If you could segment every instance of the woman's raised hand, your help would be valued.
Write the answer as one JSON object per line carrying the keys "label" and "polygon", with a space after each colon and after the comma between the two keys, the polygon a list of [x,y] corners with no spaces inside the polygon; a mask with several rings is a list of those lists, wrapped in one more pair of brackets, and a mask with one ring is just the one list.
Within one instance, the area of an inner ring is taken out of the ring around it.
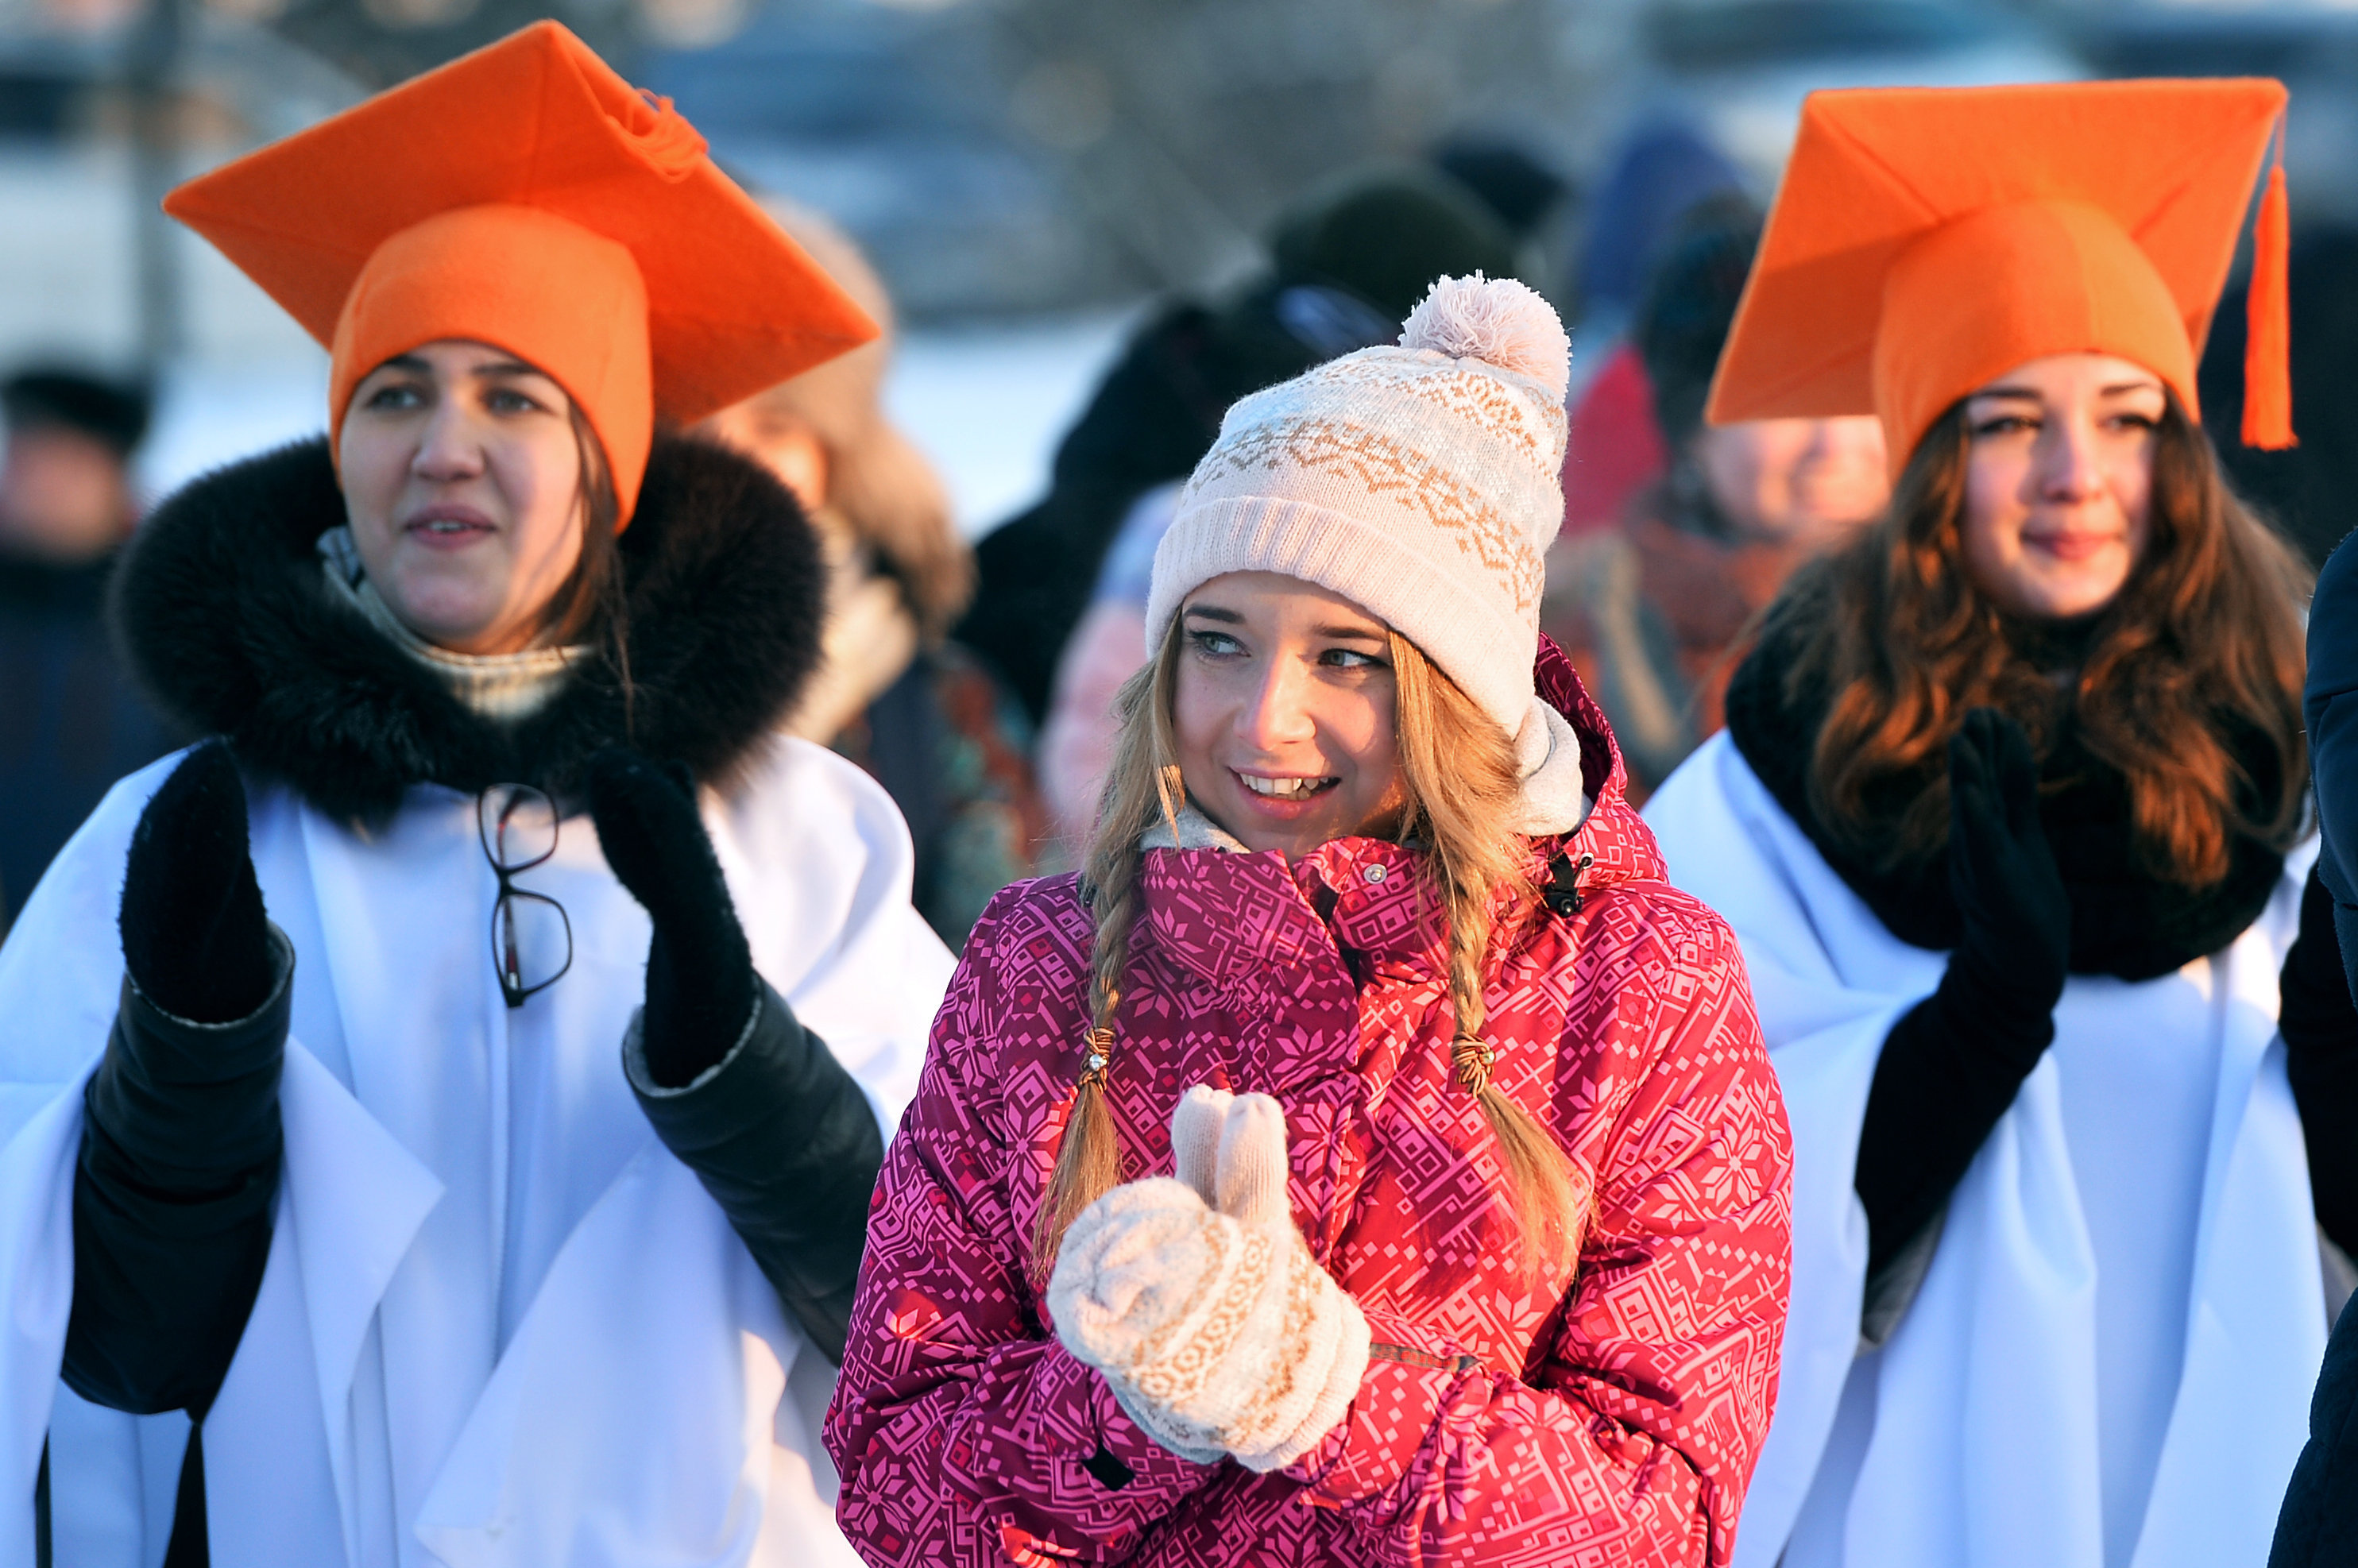
{"label": "woman's raised hand", "polygon": [[249,849],[247,801],[235,763],[226,744],[211,740],[189,752],[141,812],[128,851],[119,920],[126,968],[135,989],[157,1008],[185,1022],[219,1024],[244,1020],[268,1002],[278,980],[278,965]]}
{"label": "woman's raised hand", "polygon": [[1155,1441],[1184,1457],[1208,1465],[1229,1454],[1256,1472],[1278,1469],[1309,1450],[1345,1416],[1365,1368],[1370,1335],[1357,1305],[1311,1256],[1292,1223],[1286,1195],[1286,1137],[1282,1111],[1272,1098],[1196,1086],[1174,1109],[1172,1130],[1177,1176],[1126,1184],[1084,1210],[1064,1238],[1046,1297],[1060,1339],[1076,1357],[1101,1371],[1124,1411]]}
{"label": "woman's raised hand", "polygon": [[725,1058],[752,1016],[758,989],[750,949],[697,805],[694,782],[683,767],[666,766],[633,751],[611,747],[591,759],[588,780],[592,816],[608,866],[653,919],[641,1043],[649,1076],[661,1087],[681,1087]]}
{"label": "woman's raised hand", "polygon": [[1963,920],[1963,936],[1951,962],[1951,979],[1964,985],[1976,1005],[2000,1010],[2027,1024],[2034,1013],[2042,1024],[2060,1000],[2068,976],[2071,915],[2071,903],[2039,817],[2037,765],[2025,732],[2011,718],[1986,707],[1968,712],[1949,750],[1952,820],[1949,869],[1952,889]]}

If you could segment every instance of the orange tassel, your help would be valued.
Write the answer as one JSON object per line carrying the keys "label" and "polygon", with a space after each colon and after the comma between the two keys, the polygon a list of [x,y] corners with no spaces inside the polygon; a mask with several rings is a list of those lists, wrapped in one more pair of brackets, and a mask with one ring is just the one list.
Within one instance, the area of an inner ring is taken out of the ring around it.
{"label": "orange tassel", "polygon": [[2246,447],[2274,450],[2298,445],[2292,427],[2289,348],[2288,260],[2289,245],[2288,201],[2279,145],[2278,161],[2271,170],[2255,227],[2253,264],[2247,293],[2247,332],[2242,440]]}

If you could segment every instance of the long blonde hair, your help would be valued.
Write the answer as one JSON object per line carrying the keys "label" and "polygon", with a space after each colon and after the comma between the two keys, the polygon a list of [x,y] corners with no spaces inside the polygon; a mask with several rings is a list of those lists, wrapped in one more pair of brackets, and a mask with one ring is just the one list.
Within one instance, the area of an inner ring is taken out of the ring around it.
{"label": "long blonde hair", "polygon": [[[1456,1022],[1452,1063],[1457,1084],[1476,1095],[1508,1168],[1511,1206],[1520,1231],[1524,1276],[1534,1281],[1567,1281],[1577,1257],[1590,1201],[1590,1186],[1550,1132],[1490,1080],[1493,1049],[1481,1036],[1487,1011],[1481,979],[1499,892],[1511,893],[1517,917],[1536,904],[1509,823],[1521,781],[1511,740],[1412,643],[1394,631],[1389,638],[1396,690],[1395,730],[1405,799],[1398,837],[1424,847],[1424,887],[1439,898],[1447,928],[1448,990]],[[1032,1264],[1042,1279],[1052,1270],[1062,1235],[1084,1208],[1122,1179],[1120,1151],[1103,1082],[1116,1046],[1114,1025],[1140,905],[1141,838],[1159,817],[1177,831],[1176,815],[1185,802],[1172,719],[1182,636],[1167,634],[1155,660],[1123,685],[1114,704],[1119,733],[1082,878],[1095,926],[1084,1066],[1034,1230]]]}

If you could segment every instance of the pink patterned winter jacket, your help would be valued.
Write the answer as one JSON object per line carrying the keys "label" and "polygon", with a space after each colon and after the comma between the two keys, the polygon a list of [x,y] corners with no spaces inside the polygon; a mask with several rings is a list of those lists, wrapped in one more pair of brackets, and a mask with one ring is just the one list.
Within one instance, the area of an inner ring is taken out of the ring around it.
{"label": "pink patterned winter jacket", "polygon": [[1711,910],[1671,887],[1652,837],[1627,803],[1610,730],[1551,645],[1540,656],[1541,689],[1580,730],[1594,811],[1576,834],[1534,844],[1535,874],[1561,850],[1580,879],[1572,914],[1534,905],[1494,939],[1487,985],[1498,1081],[1595,1175],[1597,1206],[1574,1286],[1560,1301],[1523,1288],[1501,1157],[1473,1098],[1452,1085],[1439,923],[1422,907],[1413,853],[1391,842],[1347,838],[1289,864],[1282,855],[1152,850],[1108,1089],[1130,1177],[1172,1172],[1167,1124],[1177,1098],[1197,1081],[1274,1095],[1288,1117],[1293,1216],[1309,1246],[1363,1307],[1379,1348],[1346,1422],[1295,1465],[1265,1476],[1174,1456],[1127,1420],[1098,1375],[1061,1347],[1025,1271],[1026,1247],[1080,1067],[1091,922],[1069,875],[1008,888],[977,924],[935,1030],[918,1095],[888,1153],[872,1207],[866,1260],[826,1443],[843,1477],[838,1522],[870,1563],[929,1568],[1006,1563],[1724,1565],[1774,1397],[1790,1261],[1790,1135],[1733,934]]}

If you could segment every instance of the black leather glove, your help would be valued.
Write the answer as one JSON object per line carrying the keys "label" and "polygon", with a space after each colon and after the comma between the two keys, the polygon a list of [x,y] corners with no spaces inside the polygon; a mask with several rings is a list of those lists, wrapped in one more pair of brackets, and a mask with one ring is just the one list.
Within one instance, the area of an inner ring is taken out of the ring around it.
{"label": "black leather glove", "polygon": [[1866,1112],[1855,1183],[1870,1219],[1870,1281],[1932,1221],[2053,1038],[2052,1011],[2069,978],[2071,903],[2039,816],[2038,771],[2028,739],[2015,721],[1990,708],[1969,712],[1949,749],[1952,818],[1948,870],[1963,931],[1938,989],[1894,1026],[1878,1061]]}
{"label": "black leather glove", "polygon": [[2299,932],[2280,971],[2280,1030],[2288,1048],[2288,1073],[2303,1126],[2317,1217],[2329,1237],[2346,1251],[2358,1251],[2358,1005],[2353,1005],[2336,931],[2336,902],[2315,866],[2303,891]]}
{"label": "black leather glove", "polygon": [[752,1016],[758,986],[747,942],[697,806],[693,782],[684,768],[667,767],[634,752],[611,747],[593,758],[588,770],[591,813],[607,861],[622,883],[647,910],[654,925],[648,962],[641,1041],[648,1074],[660,1087],[681,1087],[726,1057]]}
{"label": "black leather glove", "polygon": [[183,1408],[200,1417],[221,1384],[245,1327],[265,1267],[283,1144],[277,1094],[291,1012],[292,951],[269,927],[248,850],[246,799],[229,750],[216,741],[191,752],[151,799],[135,827],[128,855],[120,918],[127,976],[114,1030],[83,1098],[86,1113],[73,1200],[75,1271],[62,1376],[85,1400],[135,1413]]}
{"label": "black leather glove", "polygon": [[198,747],[181,762],[145,807],[131,840],[120,911],[120,927],[127,972],[141,994],[168,1015],[198,1023],[229,1023],[246,1018],[267,1001],[278,979],[278,965],[249,849],[246,796],[227,745],[214,740]]}
{"label": "black leather glove", "polygon": [[785,1000],[759,979],[685,773],[629,752],[610,749],[590,763],[590,808],[611,868],[654,919],[638,1060],[624,1059],[638,1101],[666,1146],[695,1172],[727,1216],[798,1326],[831,1360],[840,1360],[864,1243],[867,1207],[883,1154],[881,1130],[863,1093],[818,1037],[802,1027]]}

